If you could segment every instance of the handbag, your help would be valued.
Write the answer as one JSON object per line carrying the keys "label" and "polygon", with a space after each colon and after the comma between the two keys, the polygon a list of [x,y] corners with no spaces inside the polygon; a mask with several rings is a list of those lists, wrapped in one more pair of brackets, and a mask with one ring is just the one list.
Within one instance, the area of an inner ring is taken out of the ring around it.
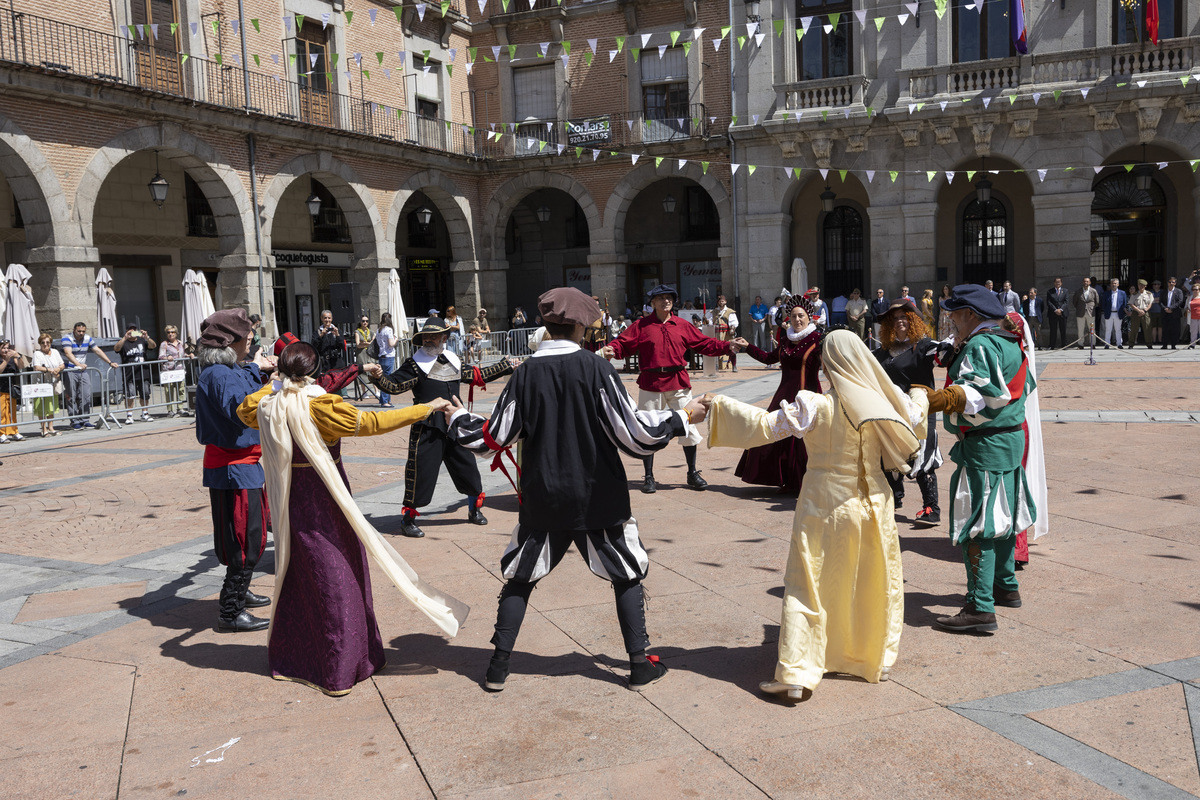
{"label": "handbag", "polygon": [[368,357],[377,361],[380,357],[380,345],[378,336],[375,336],[369,345],[366,350],[366,354]]}

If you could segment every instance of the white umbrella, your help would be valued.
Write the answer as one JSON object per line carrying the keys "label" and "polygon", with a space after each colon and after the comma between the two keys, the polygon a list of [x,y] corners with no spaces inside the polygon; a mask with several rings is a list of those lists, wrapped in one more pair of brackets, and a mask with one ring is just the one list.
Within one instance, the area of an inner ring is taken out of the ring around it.
{"label": "white umbrella", "polygon": [[23,265],[14,263],[9,265],[5,283],[6,306],[7,310],[4,322],[4,337],[9,340],[17,351],[29,358],[36,352],[39,329],[36,317],[34,300],[28,283],[31,277],[29,270]]}
{"label": "white umbrella", "polygon": [[121,334],[118,330],[118,325],[116,313],[116,299],[112,287],[112,279],[106,269],[102,267],[98,271],[95,281],[96,286],[97,316],[97,335],[102,338],[119,338]]}
{"label": "white umbrella", "polygon": [[203,272],[187,269],[183,280],[184,298],[181,325],[181,335],[185,341],[197,342],[199,338],[201,322],[215,311]]}
{"label": "white umbrella", "polygon": [[406,314],[401,291],[401,282],[397,270],[393,268],[389,272],[387,299],[387,309],[392,317],[394,329],[398,336],[408,337],[411,333]]}
{"label": "white umbrella", "polygon": [[793,293],[802,294],[806,292],[809,288],[807,267],[803,258],[796,257],[792,262],[790,278],[791,278],[791,289]]}

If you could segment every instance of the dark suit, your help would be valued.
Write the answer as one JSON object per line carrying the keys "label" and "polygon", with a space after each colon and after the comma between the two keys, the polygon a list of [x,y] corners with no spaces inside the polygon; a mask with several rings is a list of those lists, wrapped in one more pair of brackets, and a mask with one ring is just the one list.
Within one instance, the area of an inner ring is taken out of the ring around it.
{"label": "dark suit", "polygon": [[[890,306],[889,300],[885,298],[877,298],[871,302],[870,309],[871,310],[874,337],[877,341],[879,337],[879,321],[882,316],[887,313]],[[878,347],[877,343],[872,346]]]}
{"label": "dark suit", "polygon": [[1035,348],[1040,348],[1041,325],[1046,315],[1046,305],[1044,299],[1040,297],[1032,297],[1021,302],[1021,313],[1024,317],[1032,338]]}
{"label": "dark suit", "polygon": [[1066,329],[1066,320],[1069,313],[1069,296],[1066,288],[1061,287],[1050,290],[1046,298],[1047,316],[1050,326],[1049,345],[1051,349],[1065,345]]}
{"label": "dark suit", "polygon": [[1107,349],[1111,339],[1119,348],[1122,344],[1122,340],[1120,320],[1126,316],[1128,303],[1127,293],[1123,290],[1119,289],[1114,292],[1109,288],[1097,289],[1099,296],[1099,302],[1097,314],[1097,325],[1102,328],[1101,338]]}
{"label": "dark suit", "polygon": [[1177,287],[1171,290],[1164,289],[1162,303],[1163,312],[1162,317],[1163,339],[1163,350],[1169,345],[1171,349],[1175,349],[1181,338],[1181,327],[1185,294],[1181,288]]}

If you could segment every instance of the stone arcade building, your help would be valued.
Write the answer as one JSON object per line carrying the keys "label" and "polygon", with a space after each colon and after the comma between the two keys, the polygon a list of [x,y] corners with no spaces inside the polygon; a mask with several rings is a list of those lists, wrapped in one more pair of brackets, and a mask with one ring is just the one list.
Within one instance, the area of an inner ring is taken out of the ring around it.
{"label": "stone arcade building", "polygon": [[[721,290],[746,306],[756,293],[773,298],[799,256],[827,296],[852,288],[919,289],[967,280],[1012,280],[1019,289],[1087,276],[1130,280],[1191,272],[1200,231],[1193,159],[1199,150],[1200,80],[1192,81],[1200,0],[1160,0],[1160,41],[1149,42],[1142,1],[1027,3],[1030,55],[1017,55],[1007,34],[1007,0],[951,0],[939,19],[933,4],[851,0],[766,0],[720,5],[687,0],[452,0],[446,4],[356,0],[245,0],[246,25],[224,0],[119,0],[114,4],[17,0],[0,14],[0,235],[5,259],[30,266],[42,328],[56,333],[94,316],[94,272],[103,265],[114,275],[121,316],[151,329],[179,320],[183,270],[206,272],[218,306],[258,309],[261,302],[280,327],[302,332],[338,282],[358,282],[366,311],[377,317],[391,268],[400,273],[410,314],[455,302],[468,317],[482,305],[499,321],[550,285],[579,285],[621,310],[655,282],[678,282],[686,298]],[[147,188],[158,174],[169,186],[160,208]],[[980,203],[977,183],[990,180],[990,198]]]}

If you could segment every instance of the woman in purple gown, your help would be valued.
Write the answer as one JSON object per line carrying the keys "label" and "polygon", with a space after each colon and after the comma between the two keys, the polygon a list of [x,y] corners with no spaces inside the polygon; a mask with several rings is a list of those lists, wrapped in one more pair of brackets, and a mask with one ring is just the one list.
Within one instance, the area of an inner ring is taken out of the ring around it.
{"label": "woman in purple gown", "polygon": [[[779,328],[776,335],[776,348],[770,353],[752,345],[745,350],[751,358],[765,364],[779,363],[782,369],[781,382],[767,410],[778,411],[783,401],[792,401],[800,390],[822,393],[818,375],[823,334],[811,320],[814,309],[809,299],[801,295],[793,295],[786,304],[787,324]],[[745,483],[779,487],[780,491],[795,496],[799,494],[807,462],[807,454],[803,441],[795,437],[788,437],[779,441],[744,451],[735,472]]]}
{"label": "woman in purple gown", "polygon": [[311,381],[320,360],[313,346],[298,342],[285,348],[279,359],[279,378],[245,399],[237,413],[248,426],[261,429],[268,492],[286,509],[286,514],[275,513],[276,563],[276,595],[268,645],[268,659],[272,677],[302,683],[332,696],[343,695],[384,666],[384,649],[373,609],[368,554],[404,594],[451,636],[466,613],[458,603],[429,589],[366,521],[349,493],[349,483],[341,462],[341,437],[378,435],[411,425],[448,404],[431,404],[380,412],[363,411]]}

